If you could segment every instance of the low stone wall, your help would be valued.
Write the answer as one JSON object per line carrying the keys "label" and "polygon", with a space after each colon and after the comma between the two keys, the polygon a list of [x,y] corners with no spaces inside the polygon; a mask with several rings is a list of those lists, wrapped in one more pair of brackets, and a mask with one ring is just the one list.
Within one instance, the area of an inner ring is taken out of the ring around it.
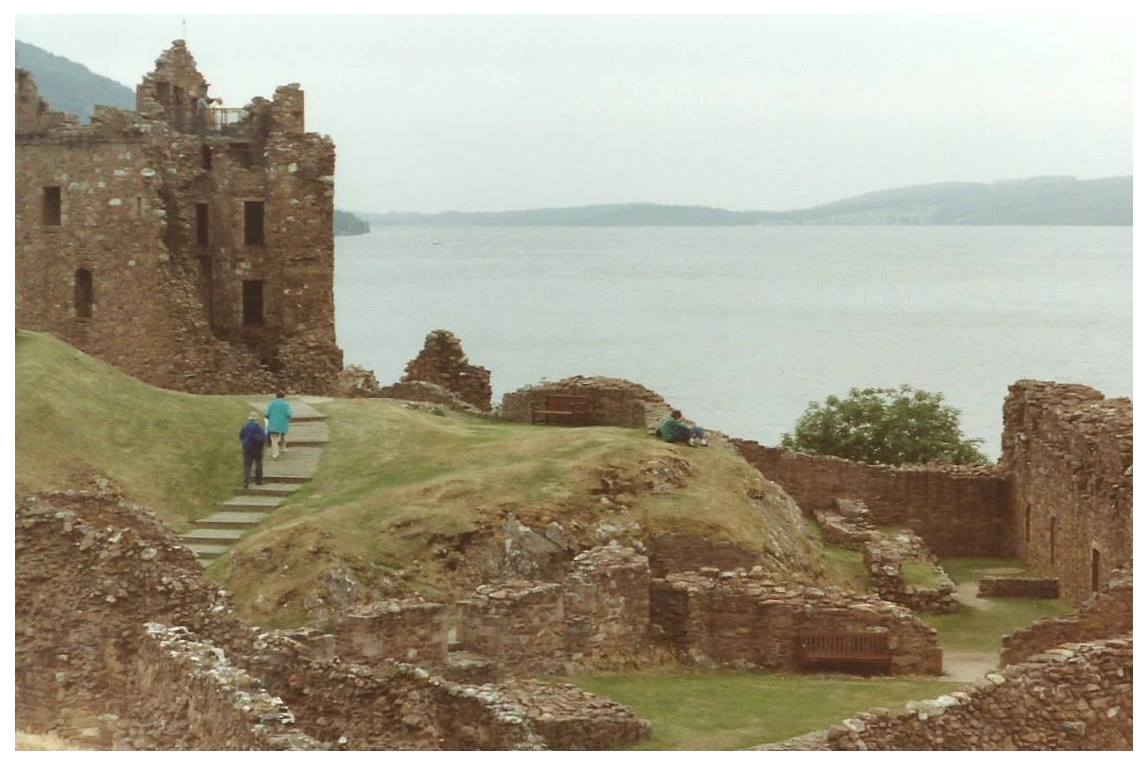
{"label": "low stone wall", "polygon": [[767,478],[781,485],[807,515],[815,509],[832,508],[836,498],[848,497],[861,500],[870,508],[873,522],[879,525],[906,526],[922,537],[933,552],[940,556],[1007,555],[1012,551],[1011,513],[1005,475],[994,468],[984,467],[931,465],[894,467],[859,463],[833,457],[808,455],[781,448],[770,448],[751,441],[733,439],[733,443],[745,458]]}
{"label": "low stone wall", "polygon": [[280,699],[270,694],[246,671],[230,665],[223,651],[210,644],[197,641],[186,629],[149,623],[145,627],[145,637],[134,660],[134,672],[127,674],[136,705],[146,707],[146,717],[154,721],[155,732],[137,732],[137,738],[146,736],[156,747],[203,750],[307,750],[326,749],[318,742],[297,730],[294,715]]}
{"label": "low stone wall", "polygon": [[977,685],[925,702],[909,703],[907,711],[872,711],[849,719],[827,731],[827,747],[833,750],[1129,750],[1132,746],[1132,639],[1128,637],[1090,643],[1065,645],[989,675]]}
{"label": "low stone wall", "polygon": [[530,581],[508,581],[479,586],[474,595],[459,602],[459,638],[462,649],[499,660],[505,669],[525,673],[545,673],[559,670],[564,657],[565,628],[561,585],[557,583]]}
{"label": "low stone wall", "polygon": [[860,596],[837,588],[824,589],[787,586],[743,570],[721,572],[712,568],[697,572],[679,573],[651,581],[651,618],[656,636],[675,649],[682,660],[705,665],[719,665],[787,671],[800,670],[796,647],[798,633],[863,632],[887,634],[892,653],[892,674],[940,674],[943,655],[938,645],[936,631],[915,618],[908,609],[873,597]]}
{"label": "low stone wall", "polygon": [[379,388],[376,397],[442,405],[450,408],[477,414],[482,412],[479,408],[465,401],[455,394],[440,385],[423,381],[402,382]]}
{"label": "low stone wall", "polygon": [[590,412],[585,425],[648,429],[656,425],[671,409],[661,396],[639,384],[618,378],[576,376],[558,381],[528,386],[502,396],[501,417],[506,420],[531,423],[533,409],[545,409],[546,396],[563,395],[585,397],[590,400]]}
{"label": "low stone wall", "polygon": [[1004,637],[1000,657],[1000,666],[1019,662],[1030,656],[1066,642],[1082,642],[1130,633],[1133,627],[1133,586],[1131,569],[1123,569],[1113,574],[1108,582],[1108,587],[1083,604],[1076,613],[1060,618],[1045,618]]}
{"label": "low stone wall", "polygon": [[579,553],[574,559],[564,588],[565,650],[571,664],[603,669],[632,665],[645,649],[649,625],[649,589],[650,575],[648,559],[631,549],[614,544]]}
{"label": "low stone wall", "polygon": [[[864,560],[875,592],[882,599],[908,607],[914,611],[930,613],[954,613],[960,608],[955,595],[956,587],[919,536],[905,529],[886,532],[877,532],[863,547]],[[905,573],[905,567],[913,565],[927,569],[936,584],[932,587],[911,584]]]}
{"label": "low stone wall", "polygon": [[502,697],[521,708],[522,715],[551,750],[605,750],[639,742],[649,738],[652,728],[648,721],[638,718],[631,708],[586,692],[572,685],[551,683],[534,680],[523,680],[492,686]]}
{"label": "low stone wall", "polygon": [[374,661],[389,658],[422,666],[441,667],[445,664],[447,652],[446,606],[419,599],[393,599],[378,602],[349,611],[339,621],[337,631],[339,652],[343,657],[353,661],[370,663]]}
{"label": "low stone wall", "polygon": [[985,576],[979,581],[978,596],[983,597],[1014,597],[1021,598],[1054,599],[1059,598],[1059,585],[1057,579],[1051,578],[992,576]]}

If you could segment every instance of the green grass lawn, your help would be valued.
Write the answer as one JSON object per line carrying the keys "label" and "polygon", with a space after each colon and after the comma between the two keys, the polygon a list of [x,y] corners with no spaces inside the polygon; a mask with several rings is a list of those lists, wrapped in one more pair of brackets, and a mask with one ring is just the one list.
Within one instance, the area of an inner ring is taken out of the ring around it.
{"label": "green grass lawn", "polygon": [[137,380],[45,333],[16,332],[15,389],[16,487],[19,494],[62,488],[90,487],[89,478],[95,472],[116,481],[130,501],[145,505],[177,529],[185,528],[193,518],[210,513],[242,480],[242,457],[236,436],[250,407],[237,397],[200,396],[158,389]]}
{"label": "green grass lawn", "polygon": [[647,750],[732,750],[773,742],[828,727],[856,713],[876,707],[898,708],[909,700],[930,699],[960,687],[956,684],[937,680],[888,678],[862,679],[846,677],[768,675],[740,672],[669,672],[664,671],[571,677],[560,679],[631,706],[653,725],[653,738],[632,748]]}
{"label": "green grass lawn", "polygon": [[985,575],[1019,574],[1023,572],[1023,563],[1015,559],[1003,558],[971,557],[967,558],[949,558],[941,560],[942,566],[957,586],[962,604],[958,613],[942,615],[919,615],[923,621],[937,629],[941,647],[947,651],[997,653],[1000,647],[1002,637],[1041,618],[1062,616],[1072,611],[1070,606],[1058,599],[990,598],[981,599],[975,596],[975,584]]}

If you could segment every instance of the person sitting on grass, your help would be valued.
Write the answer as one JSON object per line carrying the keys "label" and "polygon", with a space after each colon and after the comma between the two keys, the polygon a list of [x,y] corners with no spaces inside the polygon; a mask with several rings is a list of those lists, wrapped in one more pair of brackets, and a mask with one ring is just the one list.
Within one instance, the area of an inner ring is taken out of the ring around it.
{"label": "person sitting on grass", "polygon": [[708,446],[708,441],[704,430],[696,426],[691,427],[683,421],[681,411],[675,409],[659,424],[660,437],[666,442],[673,443],[686,443],[690,446]]}

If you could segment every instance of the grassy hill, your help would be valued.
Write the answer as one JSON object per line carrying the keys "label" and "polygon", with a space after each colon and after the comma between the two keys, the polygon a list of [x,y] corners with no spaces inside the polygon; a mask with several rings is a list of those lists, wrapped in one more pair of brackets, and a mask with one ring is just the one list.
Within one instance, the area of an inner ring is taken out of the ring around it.
{"label": "grassy hill", "polygon": [[[621,539],[647,540],[661,533],[721,541],[752,552],[783,578],[841,582],[845,576],[826,558],[816,536],[805,526],[791,500],[732,451],[667,445],[635,429],[605,428],[562,429],[499,422],[441,409],[414,408],[389,400],[344,400],[322,405],[330,418],[331,438],[315,478],[208,570],[237,594],[237,604],[251,620],[278,625],[300,624],[334,611],[339,601],[416,591],[432,598],[451,599],[502,575],[504,528],[511,516],[536,531],[556,522],[577,549],[597,545],[610,530],[622,530]],[[601,499],[603,476],[621,489],[608,506]]]}
{"label": "grassy hill", "polygon": [[18,331],[15,338],[16,488],[18,495],[66,487],[91,487],[91,475],[99,474],[116,482],[131,501],[147,506],[178,530],[229,495],[242,478],[237,433],[250,407],[234,397],[210,397],[173,392],[149,386],[66,344],[51,335]]}
{"label": "grassy hill", "polygon": [[[636,430],[612,428],[563,429],[499,422],[429,406],[414,408],[393,400],[337,400],[324,404],[332,434],[315,478],[207,571],[231,589],[247,617],[266,624],[288,625],[324,619],[341,605],[384,595],[420,592],[432,597],[453,598],[482,582],[504,576],[504,542],[511,517],[538,532],[559,524],[573,551],[613,539],[644,544],[663,534],[730,546],[751,554],[782,579],[845,583],[854,573],[825,551],[790,499],[732,451],[667,445]],[[232,493],[242,473],[236,434],[250,408],[240,397],[190,395],[150,387],[44,333],[16,333],[16,489],[20,495],[47,489],[90,486],[94,473],[114,480],[130,500],[149,507],[178,530]]]}

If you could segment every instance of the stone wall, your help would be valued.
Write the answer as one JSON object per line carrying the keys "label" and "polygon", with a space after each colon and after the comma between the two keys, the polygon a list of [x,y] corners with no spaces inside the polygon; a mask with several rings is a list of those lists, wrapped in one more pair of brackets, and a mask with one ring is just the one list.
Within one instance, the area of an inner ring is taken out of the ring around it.
{"label": "stone wall", "polygon": [[[418,355],[406,365],[405,372],[399,384],[408,384],[418,382],[435,384],[483,412],[490,412],[492,391],[489,370],[483,367],[471,365],[458,338],[446,330],[434,330],[426,336],[424,347]],[[401,398],[416,398],[418,389],[407,387],[396,391],[383,388],[383,395]]]}
{"label": "stone wall", "polygon": [[633,428],[652,428],[672,409],[661,396],[639,384],[618,378],[574,376],[566,379],[529,386],[503,395],[501,417],[506,420],[531,423],[534,409],[545,409],[547,396],[561,395],[585,397],[589,399],[589,414],[585,425]]}
{"label": "stone wall", "polygon": [[219,750],[309,750],[324,749],[321,744],[296,729],[294,716],[282,700],[268,693],[257,680],[241,669],[233,667],[217,647],[199,642],[186,630],[149,623],[130,672],[123,676],[128,682],[124,691],[141,710],[128,718],[157,721],[156,731],[147,735],[154,747],[168,746],[172,749]]}
{"label": "stone wall", "polygon": [[1035,574],[1058,579],[1063,597],[1077,605],[1104,586],[1109,572],[1132,560],[1132,405],[1128,399],[1105,399],[1101,393],[1085,386],[1022,380],[1011,386],[1004,407],[1001,467],[1012,476],[1010,501],[1014,509],[1008,536],[1015,541],[1015,551]]}
{"label": "stone wall", "polygon": [[447,652],[446,606],[415,599],[391,599],[352,609],[338,619],[337,633],[339,654],[350,661],[372,663],[388,658],[426,667],[441,667],[445,664]]}
{"label": "stone wall", "polygon": [[505,669],[528,674],[539,674],[558,671],[564,659],[565,632],[562,587],[559,583],[518,580],[479,586],[472,596],[459,602],[459,639],[462,649],[496,659]]}
{"label": "stone wall", "polygon": [[[333,294],[333,145],[327,137],[302,132],[302,92],[296,84],[279,88],[272,100],[256,99],[246,106],[243,119],[198,135],[194,125],[194,93],[206,93],[207,85],[182,41],[176,41],[137,88],[138,113],[97,107],[90,126],[56,118],[44,109],[28,74],[17,73],[16,176],[16,323],[22,329],[47,331],[151,384],[196,392],[246,392],[279,388],[320,393],[331,388],[343,362],[335,342]],[[247,237],[248,212],[261,206],[260,236]]]}
{"label": "stone wall", "polygon": [[650,573],[648,559],[631,549],[615,544],[591,549],[575,556],[564,586],[565,653],[573,665],[603,669],[618,668],[635,664],[644,653],[649,626],[649,591]]}
{"label": "stone wall", "polygon": [[1083,604],[1075,613],[1061,618],[1045,618],[1004,637],[1000,657],[1000,666],[1019,662],[1030,656],[1067,642],[1083,642],[1130,633],[1133,627],[1133,584],[1130,568],[1113,573],[1105,588]]}
{"label": "stone wall", "polygon": [[940,674],[943,655],[938,645],[936,631],[919,621],[906,608],[872,597],[861,596],[834,588],[823,589],[787,586],[754,572],[706,570],[698,572],[679,573],[651,581],[651,618],[657,638],[673,647],[682,660],[703,664],[785,671],[800,670],[796,644],[798,633],[841,632],[886,633],[892,653],[892,674]]}
{"label": "stone wall", "polygon": [[[875,593],[882,599],[905,606],[914,611],[932,613],[954,613],[960,608],[955,596],[956,586],[919,536],[907,530],[878,531],[863,547],[863,558]],[[910,567],[926,574],[920,578],[926,582],[914,581],[908,570]]]}
{"label": "stone wall", "polygon": [[[227,695],[261,702],[246,713],[267,714],[285,725],[288,712],[296,721],[289,729],[312,738],[275,746],[310,747],[313,741],[337,749],[540,749],[550,746],[545,731],[565,743],[570,731],[585,730],[601,719],[608,736],[639,736],[643,730],[632,710],[592,695],[574,697],[560,690],[536,695],[555,703],[523,706],[510,687],[477,687],[452,683],[410,664],[379,662],[370,666],[330,660],[329,636],[257,629],[235,616],[227,592],[204,580],[200,563],[155,516],[142,509],[122,503],[114,494],[48,493],[20,501],[16,510],[16,724],[20,730],[48,733],[102,748],[144,749],[243,745],[248,718],[226,708]],[[205,675],[187,674],[190,694],[184,699],[172,693],[150,705],[151,695],[179,682],[177,667],[185,661],[197,663]],[[193,644],[160,646],[144,627],[151,622],[188,630],[161,635]],[[604,733],[595,746],[612,747],[632,740],[607,741]],[[156,651],[175,651],[157,659]]]}
{"label": "stone wall", "polygon": [[835,499],[841,497],[860,499],[868,506],[875,524],[906,526],[922,537],[932,551],[939,556],[1007,555],[1011,550],[1010,508],[1005,474],[993,468],[965,466],[912,466],[894,467],[859,463],[833,457],[808,455],[781,448],[765,447],[755,442],[736,439],[734,443],[744,457],[767,478],[781,485],[806,514],[815,509],[831,508]]}
{"label": "stone wall", "polygon": [[827,748],[834,750],[1129,750],[1132,746],[1132,641],[1131,637],[1079,644],[1067,644],[1032,658],[1026,663],[1011,665],[972,687],[925,702],[910,703],[906,711],[872,711],[849,719],[827,731]]}
{"label": "stone wall", "polygon": [[1059,598],[1059,587],[1058,580],[1051,578],[1043,578],[1023,576],[984,576],[979,582],[978,597],[1000,597],[1021,598],[1054,599]]}

